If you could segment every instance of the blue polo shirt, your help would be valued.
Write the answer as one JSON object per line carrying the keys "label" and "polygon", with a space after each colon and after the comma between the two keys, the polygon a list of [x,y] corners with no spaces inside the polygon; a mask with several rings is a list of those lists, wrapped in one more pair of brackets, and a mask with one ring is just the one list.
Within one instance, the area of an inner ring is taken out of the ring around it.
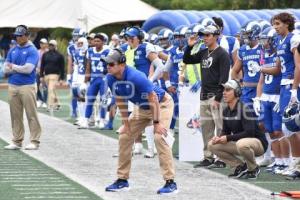
{"label": "blue polo shirt", "polygon": [[128,100],[143,109],[150,109],[149,107],[148,96],[153,91],[157,94],[159,101],[160,102],[163,98],[165,94],[165,91],[157,86],[153,85],[151,81],[149,81],[144,73],[137,70],[131,67],[126,66],[124,71],[123,74],[122,80],[117,80],[115,77],[110,74],[107,75],[107,81],[108,85],[112,92],[114,96],[120,96],[125,97],[125,100]]}
{"label": "blue polo shirt", "polygon": [[[6,62],[21,66],[25,65],[27,63],[33,64],[36,67],[39,60],[39,55],[37,50],[34,45],[30,42],[29,42],[24,46],[22,46],[22,47],[18,45],[10,50],[7,55]],[[36,81],[36,72],[35,68],[30,74],[18,73],[18,72],[10,74],[8,77],[8,82],[9,84],[18,85],[27,85],[34,84]]]}

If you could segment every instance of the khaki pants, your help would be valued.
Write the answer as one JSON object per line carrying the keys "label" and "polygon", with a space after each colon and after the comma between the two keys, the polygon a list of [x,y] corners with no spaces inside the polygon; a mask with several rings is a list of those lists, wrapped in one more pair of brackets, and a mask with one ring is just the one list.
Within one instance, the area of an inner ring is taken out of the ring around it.
{"label": "khaki pants", "polygon": [[25,85],[21,86],[9,85],[8,90],[10,109],[11,116],[11,120],[13,135],[13,142],[17,145],[21,146],[24,138],[24,131],[23,116],[24,108],[27,117],[30,131],[30,141],[33,143],[38,144],[41,142],[39,141],[41,134],[41,127],[38,118],[37,114],[36,97],[36,84],[32,85]]}
{"label": "khaki pants", "polygon": [[[127,134],[124,133],[119,135],[119,160],[117,172],[118,178],[123,179],[128,179],[131,166],[132,148],[134,141],[142,132],[149,123],[152,122],[152,115],[150,110],[145,110],[135,107],[133,112],[129,118],[129,122],[131,133]],[[165,180],[174,179],[175,175],[175,172],[173,160],[172,149],[169,147],[160,134],[155,133],[154,139],[156,147],[158,152],[159,160],[161,171]],[[173,114],[174,103],[171,96],[166,93],[164,99],[164,101],[160,103],[160,122],[166,129],[170,129],[169,128]]]}
{"label": "khaki pants", "polygon": [[56,84],[57,84],[59,79],[59,75],[55,74],[50,74],[45,76],[45,81],[48,88],[48,101],[47,103],[49,108],[53,108],[57,106],[58,104],[58,100],[56,92]]}
{"label": "khaki pants", "polygon": [[213,145],[210,141],[208,144],[208,149],[218,156],[219,158],[227,164],[234,168],[244,163],[242,160],[237,157],[237,156],[241,156],[243,158],[247,165],[247,167],[249,171],[253,171],[257,166],[255,158],[255,156],[260,156],[264,154],[264,149],[262,144],[260,140],[256,138],[245,138],[241,139],[236,142],[232,142],[232,141],[225,144],[215,144]]}
{"label": "khaki pants", "polygon": [[204,148],[204,158],[211,160],[213,159],[213,154],[207,149],[207,145],[209,141],[215,134],[215,128],[218,136],[221,133],[223,121],[222,120],[222,106],[221,102],[220,105],[218,109],[213,109],[211,105],[214,100],[215,97],[213,97],[207,100],[201,100],[200,103],[200,120],[202,132]]}

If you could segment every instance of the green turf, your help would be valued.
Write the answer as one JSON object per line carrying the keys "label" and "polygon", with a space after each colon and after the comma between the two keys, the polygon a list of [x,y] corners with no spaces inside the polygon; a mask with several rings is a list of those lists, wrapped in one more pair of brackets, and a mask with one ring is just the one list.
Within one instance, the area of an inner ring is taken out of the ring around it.
{"label": "green turf", "polygon": [[18,150],[4,150],[3,147],[8,144],[1,140],[0,141],[0,200],[13,200],[36,199],[42,198],[46,200],[57,199],[100,200],[102,199],[97,196],[77,183],[67,178],[62,174],[58,172],[39,161]]}
{"label": "green turf", "polygon": [[[299,181],[291,181],[285,180],[285,178],[279,175],[272,175],[263,171],[265,170],[263,168],[259,178],[259,179],[253,181],[245,180],[241,180],[272,191],[296,190],[300,190],[300,185]],[[57,112],[54,112],[54,116],[65,120],[72,123],[74,122],[74,119],[70,118],[70,94],[68,90],[58,90],[58,93],[62,107],[61,111]],[[118,135],[114,132],[120,126],[121,122],[119,118],[117,118],[114,123],[114,131],[106,131],[101,130],[93,129],[92,130],[104,135],[114,138],[118,138]],[[176,139],[173,147],[173,154],[178,156],[178,134],[174,134]],[[7,101],[7,90],[0,90],[0,99]],[[230,169],[218,169],[213,171],[226,175],[230,173]],[[38,111],[46,114],[50,114],[44,110],[46,109],[40,109]],[[144,141],[145,148],[146,146]]]}

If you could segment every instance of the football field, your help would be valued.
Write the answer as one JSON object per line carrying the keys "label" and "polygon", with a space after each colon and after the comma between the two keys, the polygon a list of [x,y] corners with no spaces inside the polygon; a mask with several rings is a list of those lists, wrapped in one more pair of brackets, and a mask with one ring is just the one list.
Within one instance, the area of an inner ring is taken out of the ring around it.
{"label": "football field", "polygon": [[[69,99],[68,90],[59,90],[63,107],[61,111],[55,112],[53,117],[44,110],[40,110],[40,120],[43,130],[40,151],[6,151],[2,149],[11,138],[11,132],[9,111],[6,90],[0,90],[0,99],[1,121],[0,128],[0,200],[36,199],[109,199],[113,200],[126,199],[212,199],[271,199],[270,191],[295,190],[300,190],[300,182],[286,181],[283,177],[271,175],[263,172],[256,181],[243,181],[228,179],[225,175],[229,173],[229,169],[219,170],[194,169],[190,163],[175,161],[179,194],[161,198],[155,191],[164,184],[160,174],[157,157],[153,159],[146,159],[141,155],[133,157],[130,185],[131,191],[124,193],[106,193],[103,188],[116,179],[117,158],[111,156],[117,152],[118,145],[117,140],[117,134],[113,131],[79,130],[71,122],[68,105]],[[25,146],[28,142],[28,135],[27,121],[25,119],[26,133]],[[116,120],[116,129],[120,121]],[[173,154],[178,154],[176,147]]]}

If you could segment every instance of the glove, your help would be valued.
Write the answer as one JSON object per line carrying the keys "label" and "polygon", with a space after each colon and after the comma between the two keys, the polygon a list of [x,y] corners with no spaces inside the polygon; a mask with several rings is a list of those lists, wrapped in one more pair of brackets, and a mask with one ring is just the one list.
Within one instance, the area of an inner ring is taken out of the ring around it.
{"label": "glove", "polygon": [[88,87],[87,83],[82,83],[79,87],[80,91],[84,91],[85,90],[86,91]]}
{"label": "glove", "polygon": [[250,63],[249,70],[249,71],[253,71],[253,72],[257,73],[261,71],[261,66],[256,63],[252,63],[251,65]]}
{"label": "glove", "polygon": [[291,92],[291,96],[289,104],[294,104],[292,103],[298,102],[297,93],[297,89],[291,89],[290,92]]}
{"label": "glove", "polygon": [[274,112],[279,113],[280,109],[279,102],[278,102],[274,105],[273,110]]}
{"label": "glove", "polygon": [[201,81],[198,81],[192,85],[190,89],[191,92],[194,93],[198,93],[196,92],[200,89],[201,85]]}
{"label": "glove", "polygon": [[261,105],[259,97],[254,97],[256,98],[252,98],[253,102],[253,108],[257,116],[260,115],[261,109]]}

